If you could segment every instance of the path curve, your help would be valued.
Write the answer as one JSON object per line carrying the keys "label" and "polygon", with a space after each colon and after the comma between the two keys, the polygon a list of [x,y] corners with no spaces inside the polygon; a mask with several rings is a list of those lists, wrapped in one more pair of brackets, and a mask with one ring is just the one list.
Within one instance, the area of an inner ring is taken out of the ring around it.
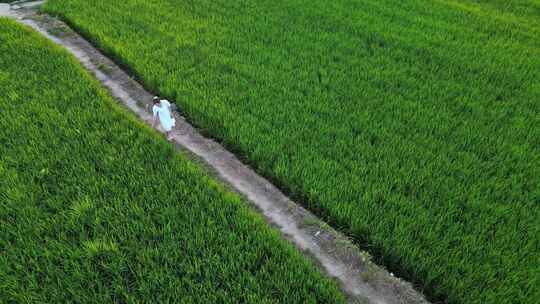
{"label": "path curve", "polygon": [[[414,290],[410,284],[395,277],[382,268],[371,262],[368,254],[360,250],[345,236],[328,226],[307,210],[287,197],[276,187],[259,175],[219,144],[203,136],[180,115],[176,128],[172,134],[173,140],[179,149],[186,150],[203,160],[218,177],[253,204],[269,223],[280,231],[284,237],[295,245],[325,273],[336,279],[351,303],[398,304],[428,303],[421,294]],[[146,90],[138,83],[84,39],[59,20],[43,14],[36,14],[35,9],[44,1],[21,2],[8,8],[0,5],[0,16],[13,17],[21,23],[28,25],[52,41],[64,47],[77,58],[86,69],[90,71],[115,98],[148,124],[152,118],[150,111],[152,94]]]}

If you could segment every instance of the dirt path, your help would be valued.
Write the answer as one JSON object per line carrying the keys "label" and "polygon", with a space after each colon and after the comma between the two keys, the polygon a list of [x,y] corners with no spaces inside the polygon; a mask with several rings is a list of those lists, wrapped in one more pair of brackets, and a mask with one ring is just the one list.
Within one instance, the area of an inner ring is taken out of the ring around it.
{"label": "dirt path", "polygon": [[[182,117],[178,117],[176,128],[173,132],[173,139],[178,148],[187,151],[201,160],[221,179],[249,201],[267,220],[270,224],[280,230],[283,236],[292,243],[319,266],[321,270],[338,281],[342,289],[348,296],[351,303],[396,304],[401,303],[428,303],[421,294],[415,291],[411,285],[396,278],[391,274],[371,262],[369,256],[357,248],[343,235],[331,228],[305,209],[292,201],[273,185],[238,160],[235,156],[213,140],[204,137]],[[4,6],[0,7],[0,15],[16,18],[19,22],[30,26],[54,42],[64,47],[70,52],[110,91],[113,96],[148,124],[152,118],[150,111],[152,94],[148,92],[111,61],[63,23],[49,16],[35,13],[35,9],[42,1],[19,4],[9,9]]]}

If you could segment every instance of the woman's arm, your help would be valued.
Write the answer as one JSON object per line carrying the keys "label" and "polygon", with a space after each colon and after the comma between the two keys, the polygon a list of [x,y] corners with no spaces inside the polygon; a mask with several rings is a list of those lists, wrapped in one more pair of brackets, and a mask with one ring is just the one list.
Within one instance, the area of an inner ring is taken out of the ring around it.
{"label": "woman's arm", "polygon": [[172,104],[168,101],[166,101],[166,105],[168,109],[170,116],[171,120],[174,119],[174,115],[173,111],[174,112]]}
{"label": "woman's arm", "polygon": [[158,109],[157,111],[156,106],[154,106],[152,110],[153,114],[153,118],[152,125],[155,129],[158,119]]}

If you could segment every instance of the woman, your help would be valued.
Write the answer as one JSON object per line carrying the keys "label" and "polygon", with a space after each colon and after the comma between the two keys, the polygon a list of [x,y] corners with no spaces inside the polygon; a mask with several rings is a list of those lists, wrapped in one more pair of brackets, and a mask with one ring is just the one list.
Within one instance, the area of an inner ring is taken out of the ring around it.
{"label": "woman", "polygon": [[158,96],[153,97],[153,116],[154,118],[153,125],[155,128],[158,120],[158,118],[160,123],[166,134],[168,141],[172,140],[171,135],[171,131],[175,124],[175,121],[171,111],[171,104],[166,100],[160,100]]}

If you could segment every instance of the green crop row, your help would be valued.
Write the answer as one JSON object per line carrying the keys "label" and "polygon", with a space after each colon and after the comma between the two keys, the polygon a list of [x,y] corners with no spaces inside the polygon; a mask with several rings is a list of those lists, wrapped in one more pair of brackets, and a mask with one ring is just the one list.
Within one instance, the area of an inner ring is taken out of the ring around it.
{"label": "green crop row", "polygon": [[339,229],[344,230],[388,268],[414,283],[434,301],[470,304],[493,303],[536,303],[540,297],[540,34],[538,0],[505,1],[421,0],[277,0],[273,1],[211,0],[133,0],[119,1],[49,0],[44,11],[59,15],[152,89],[176,101],[191,121],[243,157],[260,172]]}
{"label": "green crop row", "polygon": [[333,281],[325,277],[294,248],[284,240],[234,194],[175,150],[170,144],[119,106],[80,66],[72,56],[32,31],[6,19],[0,19],[0,232],[0,303],[234,303],[344,303],[344,298]]}

